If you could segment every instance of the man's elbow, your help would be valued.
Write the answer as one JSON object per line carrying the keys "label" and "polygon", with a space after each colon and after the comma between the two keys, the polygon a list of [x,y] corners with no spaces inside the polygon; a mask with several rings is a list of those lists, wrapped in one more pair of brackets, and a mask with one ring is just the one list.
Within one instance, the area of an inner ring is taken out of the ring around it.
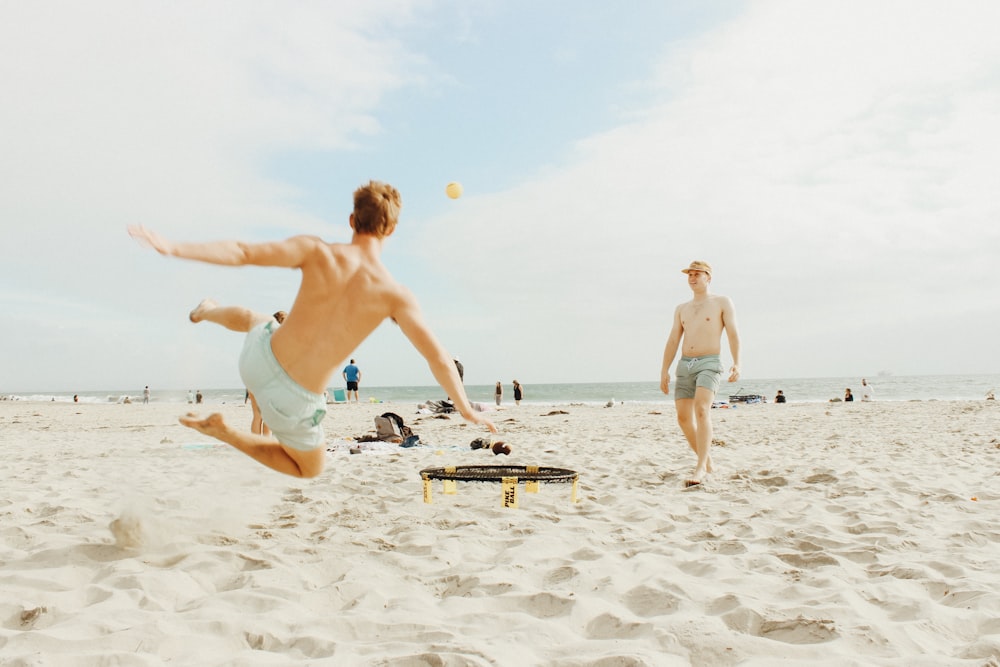
{"label": "man's elbow", "polygon": [[251,256],[249,244],[245,242],[240,241],[236,243],[236,251],[233,256],[233,264],[241,266],[251,263]]}

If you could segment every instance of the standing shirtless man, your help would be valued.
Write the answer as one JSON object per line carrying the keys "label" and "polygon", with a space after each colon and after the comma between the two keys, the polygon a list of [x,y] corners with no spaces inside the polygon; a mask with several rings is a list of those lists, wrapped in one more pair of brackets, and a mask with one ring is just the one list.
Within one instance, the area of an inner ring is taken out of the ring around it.
{"label": "standing shirtless man", "polygon": [[680,304],[675,310],[672,328],[665,346],[661,375],[661,391],[669,395],[670,367],[680,347],[682,355],[677,367],[675,402],[678,422],[690,447],[698,455],[694,473],[685,483],[686,487],[698,485],[713,468],[710,452],[713,432],[710,410],[716,393],[719,389],[723,366],[720,357],[722,332],[726,332],[733,361],[727,381],[736,382],[740,376],[740,343],[733,303],[728,297],[709,294],[709,288],[712,276],[712,268],[706,261],[693,261],[688,268],[681,270],[688,276],[688,284],[694,295],[691,301]]}
{"label": "standing shirtless man", "polygon": [[190,414],[180,419],[181,423],[228,444],[274,470],[297,477],[315,477],[323,470],[325,443],[321,424],[326,412],[324,393],[338,365],[387,318],[393,319],[421,355],[425,357],[436,380],[454,399],[456,407],[465,419],[496,432],[496,427],[471,407],[450,355],[426,325],[414,294],[395,281],[380,259],[384,240],[394,232],[402,202],[398,190],[387,184],[372,181],[354,191],[354,209],[349,219],[353,234],[350,244],[332,244],[310,236],[296,236],[283,241],[256,243],[229,241],[198,243],[174,243],[140,226],[129,227],[130,236],[163,255],[228,266],[256,265],[300,270],[301,283],[291,309],[281,325],[271,316],[235,306],[222,306],[206,298],[190,314],[191,322],[209,321],[247,334],[238,366],[245,385],[255,397],[273,437],[239,431],[226,424],[217,412],[201,420]]}

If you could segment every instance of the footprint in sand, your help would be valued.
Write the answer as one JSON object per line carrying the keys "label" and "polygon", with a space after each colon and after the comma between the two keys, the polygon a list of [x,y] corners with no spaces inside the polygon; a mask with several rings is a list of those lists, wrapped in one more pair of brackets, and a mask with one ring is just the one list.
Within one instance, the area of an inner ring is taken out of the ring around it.
{"label": "footprint in sand", "polygon": [[825,619],[811,619],[800,616],[793,619],[767,619],[751,609],[742,607],[723,616],[723,621],[731,630],[789,644],[816,644],[831,641],[839,637],[834,621]]}
{"label": "footprint in sand", "polygon": [[624,595],[623,602],[630,611],[638,616],[645,618],[673,614],[679,609],[680,601],[677,597],[666,591],[644,585],[640,585],[631,589]]}
{"label": "footprint in sand", "polygon": [[522,611],[538,618],[551,618],[568,616],[576,603],[574,599],[557,596],[546,592],[519,598],[516,610]]}
{"label": "footprint in sand", "polygon": [[777,554],[777,557],[788,564],[798,568],[807,569],[825,566],[837,566],[841,563],[835,558],[823,553],[813,553],[803,554],[787,553],[785,554]]}
{"label": "footprint in sand", "polygon": [[579,575],[579,571],[575,568],[570,566],[563,566],[550,571],[544,578],[544,586],[550,587],[570,581]]}
{"label": "footprint in sand", "polygon": [[590,639],[602,640],[615,639],[635,639],[651,635],[653,631],[651,624],[626,621],[610,613],[606,613],[598,616],[586,624],[585,635]]}

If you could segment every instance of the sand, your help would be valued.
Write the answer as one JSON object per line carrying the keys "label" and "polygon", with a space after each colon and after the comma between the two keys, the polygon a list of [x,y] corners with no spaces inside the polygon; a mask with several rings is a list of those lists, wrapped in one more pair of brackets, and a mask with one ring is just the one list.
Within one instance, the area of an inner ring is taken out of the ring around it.
{"label": "sand", "polygon": [[[468,447],[482,431],[453,418],[417,417],[414,405],[331,405],[327,471],[314,480],[295,480],[267,470],[232,449],[176,424],[183,404],[113,405],[0,402],[0,446],[4,459],[0,503],[0,661],[5,665],[934,665],[1000,665],[1000,405],[984,402],[941,402],[761,405],[714,411],[716,472],[700,487],[682,488],[695,460],[676,428],[672,405],[573,406],[514,405],[493,414],[515,452],[508,458]],[[558,466],[579,472],[578,502],[572,503],[568,484],[544,484],[536,495],[519,488],[519,509],[503,508],[499,483],[459,483],[457,495],[444,495],[435,481],[432,504],[424,504],[419,470],[428,466],[496,464]],[[373,417],[388,409],[399,413],[427,445],[409,449],[375,444],[352,456],[346,437],[373,433]],[[248,407],[220,406],[226,418],[250,428]]]}

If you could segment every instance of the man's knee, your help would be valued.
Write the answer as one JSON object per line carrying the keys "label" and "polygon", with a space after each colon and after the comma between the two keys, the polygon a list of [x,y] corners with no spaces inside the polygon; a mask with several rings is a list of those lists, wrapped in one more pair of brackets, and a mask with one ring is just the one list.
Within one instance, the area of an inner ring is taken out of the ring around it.
{"label": "man's knee", "polygon": [[295,449],[282,445],[289,456],[296,464],[299,470],[299,477],[304,478],[313,478],[319,475],[323,471],[325,459],[325,447],[320,446],[313,450],[305,451]]}
{"label": "man's knee", "polygon": [[693,412],[698,420],[702,420],[709,417],[712,404],[714,400],[714,392],[703,387],[699,387],[696,392],[693,408]]}
{"label": "man's knee", "polygon": [[675,402],[676,416],[677,420],[681,425],[693,423],[694,419],[694,399],[677,399]]}

